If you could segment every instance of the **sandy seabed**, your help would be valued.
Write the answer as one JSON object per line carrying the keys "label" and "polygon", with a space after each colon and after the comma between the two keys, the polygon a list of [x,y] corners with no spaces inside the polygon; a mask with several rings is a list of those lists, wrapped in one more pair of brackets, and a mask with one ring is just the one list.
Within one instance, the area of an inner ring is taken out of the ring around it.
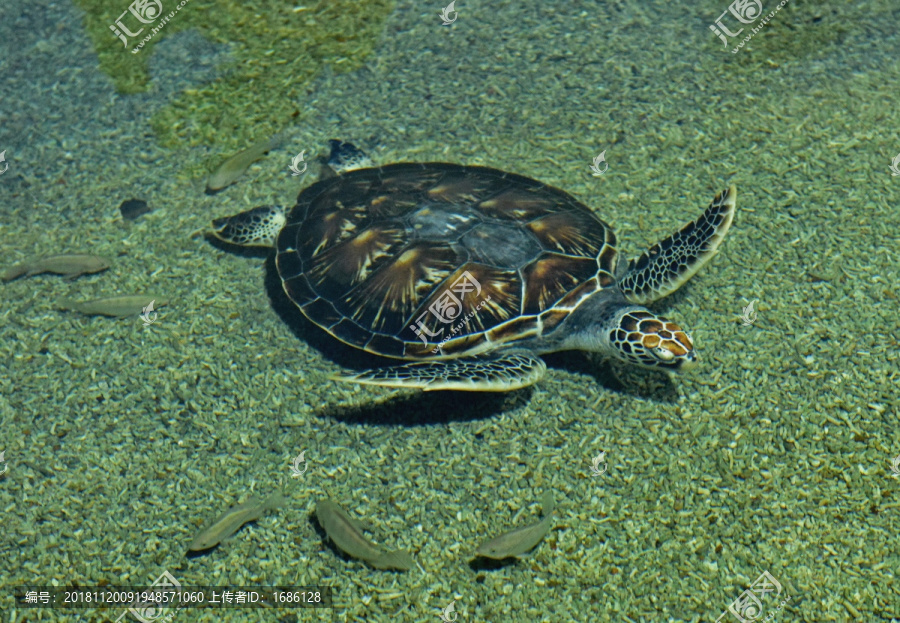
{"label": "sandy seabed", "polygon": [[[284,144],[219,196],[204,195],[202,178],[184,180],[178,172],[215,152],[215,146],[171,152],[157,147],[146,121],[172,84],[201,80],[189,63],[168,63],[156,72],[154,90],[138,97],[117,95],[98,68],[76,8],[45,0],[0,9],[4,85],[0,141],[10,167],[0,177],[0,240],[3,263],[64,251],[91,251],[113,260],[110,271],[69,281],[49,274],[0,284],[0,447],[8,470],[0,476],[0,621],[114,621],[123,610],[27,610],[13,606],[12,588],[21,585],[146,585],[166,571],[184,585],[327,585],[335,591],[333,610],[197,610],[172,616],[173,621],[435,621],[452,601],[460,621],[711,621],[766,571],[779,585],[761,604],[778,621],[891,621],[900,619],[898,524],[900,480],[890,469],[900,450],[898,427],[898,179],[887,168],[898,151],[896,8],[873,1],[845,11],[843,36],[835,40],[804,4],[783,10],[738,54],[727,53],[707,27],[726,6],[705,1],[700,8],[657,2],[464,4],[454,25],[442,27],[438,8],[399,1],[373,58],[358,72],[320,74]],[[352,139],[379,161],[447,161],[488,165],[540,179],[569,191],[613,225],[629,258],[697,216],[717,191],[735,183],[739,215],[717,258],[681,290],[653,307],[690,330],[702,359],[698,371],[672,378],[626,369],[578,352],[548,356],[549,374],[537,387],[508,394],[418,393],[341,385],[327,380],[335,371],[372,364],[297,318],[264,254],[229,252],[204,237],[211,219],[265,203],[290,203],[311,177],[291,177],[286,166],[296,151],[323,152],[328,138]],[[316,498],[327,495],[340,502],[384,547],[411,551],[420,567],[405,573],[376,571],[335,551],[311,516]],[[556,526],[531,557],[502,566],[469,562],[481,539],[536,520],[547,487],[559,501]],[[248,495],[265,496],[288,484],[290,500],[203,556],[185,557],[186,546],[201,526]],[[149,291],[172,299],[149,328],[136,318],[87,317],[57,309],[57,301]],[[789,20],[810,45],[789,59],[778,56],[778,19]],[[123,223],[117,206],[131,197],[144,198],[155,210],[133,223]],[[166,41],[170,54],[204,44],[188,31]],[[609,171],[591,177],[590,162],[605,148]],[[291,461],[303,450],[309,470],[292,479]],[[606,451],[606,473],[594,476],[590,459]],[[745,327],[740,313],[754,299],[757,321]]]}

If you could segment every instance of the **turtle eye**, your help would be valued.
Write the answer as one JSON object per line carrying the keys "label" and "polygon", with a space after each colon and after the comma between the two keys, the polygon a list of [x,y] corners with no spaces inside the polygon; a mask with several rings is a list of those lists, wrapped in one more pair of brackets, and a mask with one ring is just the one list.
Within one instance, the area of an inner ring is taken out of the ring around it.
{"label": "turtle eye", "polygon": [[663,362],[668,362],[675,358],[675,354],[669,350],[661,346],[656,348],[651,351]]}
{"label": "turtle eye", "polygon": [[669,321],[662,321],[662,329],[655,335],[649,335],[644,339],[656,342],[656,346],[651,351],[659,360],[659,365],[669,368],[683,370],[687,369],[695,363],[697,359],[694,351],[693,342],[689,334],[684,331],[677,325]]}

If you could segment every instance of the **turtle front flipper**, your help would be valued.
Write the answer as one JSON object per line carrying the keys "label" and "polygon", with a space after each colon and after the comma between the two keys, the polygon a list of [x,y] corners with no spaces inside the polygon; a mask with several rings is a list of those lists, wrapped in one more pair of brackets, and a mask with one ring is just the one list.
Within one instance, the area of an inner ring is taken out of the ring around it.
{"label": "turtle front flipper", "polygon": [[286,209],[281,206],[268,205],[256,207],[229,217],[225,217],[213,220],[213,234],[218,238],[228,243],[243,246],[252,246],[273,247],[277,235],[286,223]]}
{"label": "turtle front flipper", "polygon": [[481,391],[510,391],[529,386],[539,381],[546,373],[546,366],[542,359],[527,351],[516,350],[483,356],[446,360],[428,361],[365,371],[357,374],[331,376],[332,380],[390,387],[421,389],[425,391],[442,390]]}
{"label": "turtle front flipper", "polygon": [[701,216],[668,238],[656,244],[635,260],[631,260],[618,283],[629,302],[644,305],[664,297],[678,289],[708,262],[716,253],[732,223],[736,208],[736,190],[734,185],[719,193]]}

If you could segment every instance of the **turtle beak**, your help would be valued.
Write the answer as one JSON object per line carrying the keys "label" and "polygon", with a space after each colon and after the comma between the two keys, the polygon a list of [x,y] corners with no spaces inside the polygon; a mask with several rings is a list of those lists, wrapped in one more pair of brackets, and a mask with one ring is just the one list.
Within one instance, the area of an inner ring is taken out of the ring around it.
{"label": "turtle beak", "polygon": [[674,369],[680,372],[687,372],[698,366],[699,358],[694,350],[690,350],[684,357],[678,359],[676,366]]}
{"label": "turtle beak", "polygon": [[641,340],[645,350],[658,359],[657,366],[681,372],[685,372],[696,366],[698,358],[694,350],[692,338],[675,323],[661,318],[655,318],[653,322],[644,321],[641,328],[647,332],[642,335]]}

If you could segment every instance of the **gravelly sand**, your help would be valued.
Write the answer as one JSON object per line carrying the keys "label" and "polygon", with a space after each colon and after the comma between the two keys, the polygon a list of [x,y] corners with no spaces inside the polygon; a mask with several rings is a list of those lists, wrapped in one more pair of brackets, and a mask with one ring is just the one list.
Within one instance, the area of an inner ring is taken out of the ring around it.
{"label": "gravelly sand", "polygon": [[[439,7],[400,2],[367,69],[347,75],[322,74],[286,142],[223,194],[207,197],[200,178],[185,182],[178,174],[217,150],[161,151],[145,122],[174,90],[211,77],[224,53],[186,32],[160,46],[154,91],[144,96],[117,96],[97,66],[74,8],[45,0],[0,8],[4,93],[0,107],[0,146],[11,166],[0,178],[2,264],[33,255],[81,249],[114,259],[110,271],[72,281],[46,275],[0,285],[0,444],[8,469],[0,478],[0,602],[4,621],[113,621],[122,611],[13,610],[10,587],[19,584],[146,584],[166,570],[184,585],[317,584],[335,587],[335,611],[302,611],[300,621],[432,621],[454,599],[460,621],[712,621],[766,569],[791,597],[777,621],[888,621],[900,619],[897,534],[900,478],[890,475],[891,459],[898,455],[898,183],[887,168],[897,151],[897,9],[875,1],[844,10],[845,32],[835,39],[799,0],[782,14],[810,44],[799,55],[783,55],[763,30],[736,56],[720,50],[708,26],[726,5],[627,4],[466,3],[453,27],[440,27]],[[629,256],[695,217],[717,190],[738,184],[739,217],[718,258],[688,285],[655,307],[690,329],[703,357],[699,371],[674,379],[619,368],[578,352],[549,356],[549,376],[536,388],[507,395],[417,394],[336,385],[327,375],[366,362],[293,317],[264,256],[227,253],[203,237],[210,219],[266,202],[290,202],[302,184],[287,174],[288,158],[302,149],[317,153],[329,137],[354,139],[379,161],[446,160],[495,166],[548,181],[577,195],[615,226]],[[311,517],[315,499],[328,494],[368,524],[384,547],[411,550],[422,568],[406,573],[376,572],[335,552]],[[469,565],[470,554],[482,538],[534,520],[547,487],[560,502],[557,527],[529,559],[505,566]],[[289,482],[291,500],[203,557],[185,558],[186,546],[202,524],[251,493],[264,496]],[[153,290],[173,299],[150,328],[133,319],[88,318],[56,310],[56,301]],[[289,611],[197,611],[175,615],[174,621],[295,621]],[[116,208],[131,196],[148,200],[154,212],[126,227]],[[289,461],[304,449],[310,468],[300,479],[290,479]],[[606,148],[610,171],[591,178],[590,159]],[[605,449],[609,471],[594,478],[589,461]],[[758,299],[756,324],[741,326],[741,309]]]}

